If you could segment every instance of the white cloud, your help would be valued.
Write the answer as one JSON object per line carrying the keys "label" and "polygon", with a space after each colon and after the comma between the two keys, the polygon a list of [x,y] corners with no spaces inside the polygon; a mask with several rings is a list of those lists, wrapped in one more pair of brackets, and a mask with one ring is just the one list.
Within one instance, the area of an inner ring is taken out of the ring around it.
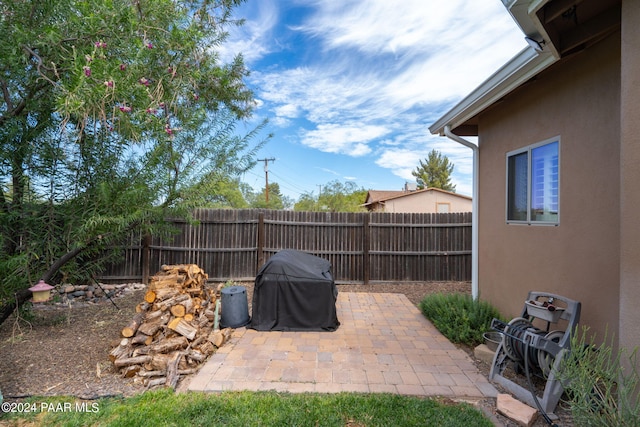
{"label": "white cloud", "polygon": [[[242,53],[245,63],[250,64],[270,53],[274,50],[270,42],[265,42],[272,39],[272,32],[279,19],[279,10],[276,2],[269,0],[261,0],[254,5],[258,8],[241,8],[238,13],[244,14],[245,21],[244,25],[229,28],[229,37],[224,43],[216,47],[216,51],[219,52],[221,60],[225,63],[229,63],[237,54]],[[250,12],[254,12],[247,16],[246,14]]]}
{"label": "white cloud", "polygon": [[[450,162],[455,166],[451,177],[452,183],[456,184],[456,191],[461,194],[471,195],[472,191],[471,184],[473,166],[472,161],[472,153],[470,149],[448,139],[425,134],[419,144],[410,139],[402,144],[388,145],[381,150],[375,163],[382,168],[388,169],[395,175],[409,182],[415,182],[415,177],[411,174],[419,165],[420,160],[425,160],[431,150],[435,149],[448,158]],[[468,138],[472,142],[476,142],[474,138]]]}
{"label": "white cloud", "polygon": [[274,111],[277,117],[290,118],[295,118],[299,117],[299,109],[297,105],[289,103],[275,107]]}
{"label": "white cloud", "polygon": [[317,12],[296,29],[320,39],[326,50],[353,49],[368,59],[374,64],[382,58],[393,56],[393,61],[388,61],[378,73],[378,77],[385,77],[385,69],[392,69],[394,76],[387,87],[386,95],[398,96],[407,101],[431,102],[464,95],[494,71],[496,62],[506,62],[515,51],[526,46],[516,26],[499,2],[491,3],[465,0],[433,2],[421,0],[405,0],[400,4],[386,0],[347,0],[335,1],[317,0]]}
{"label": "white cloud", "polygon": [[[368,53],[390,52],[394,53],[407,49],[413,49],[416,45],[433,39],[430,35],[444,31],[461,2],[449,1],[436,5],[420,0],[403,0],[400,8],[398,3],[385,0],[372,0],[364,2],[357,0],[331,1],[319,0],[315,2],[318,12],[313,18],[305,23],[304,31],[327,40],[326,48],[353,47]],[[465,15],[458,10],[457,16]]]}
{"label": "white cloud", "polygon": [[[430,108],[442,102],[462,98],[496,69],[496,62],[505,62],[525,42],[508,37],[516,25],[504,26],[508,16],[495,17],[495,9],[486,12],[484,3],[477,7],[474,1],[444,2],[436,6],[422,0],[412,2],[404,1],[401,8],[397,3],[384,0],[333,2],[323,0],[316,3],[317,11],[295,30],[315,36],[328,49],[351,48],[358,52],[328,52],[316,54],[317,60],[309,62],[303,67],[280,69],[259,73],[252,77],[262,99],[272,103],[272,113],[281,120],[276,122],[287,126],[295,111],[314,124],[334,123],[337,118],[374,123],[378,121],[394,122],[397,116],[413,108]],[[414,116],[426,127],[424,117]],[[395,52],[397,59],[384,54]]]}
{"label": "white cloud", "polygon": [[301,142],[305,145],[326,152],[347,154],[356,157],[371,153],[371,148],[366,144],[388,133],[388,129],[381,126],[350,124],[319,124],[316,129],[309,131],[303,131]]}
{"label": "white cloud", "polygon": [[[455,165],[453,177],[459,193],[471,194],[470,179],[472,170],[471,151],[445,138],[428,135],[428,126],[460,99],[476,87],[525,46],[522,34],[498,0],[457,0],[440,1],[424,0],[404,0],[400,2],[385,0],[298,0],[286,4],[271,0],[261,0],[241,9],[251,11],[241,32],[231,34],[229,51],[242,51],[249,66],[273,53],[279,58],[269,66],[253,71],[249,80],[263,104],[258,113],[269,116],[271,124],[280,128],[276,133],[296,135],[303,145],[322,151],[356,157],[368,156],[379,166],[406,180],[413,180],[411,172],[434,148],[448,157]],[[296,25],[288,26],[285,34],[279,21],[288,7],[302,6]],[[297,52],[294,40],[316,49],[312,51]]]}
{"label": "white cloud", "polygon": [[395,148],[393,149],[387,149],[382,151],[375,163],[384,168],[391,169],[394,174],[406,180],[411,181],[415,180],[411,173],[419,163],[419,160],[423,158],[422,152],[413,149],[401,148]]}
{"label": "white cloud", "polygon": [[326,168],[322,167],[314,167],[317,169],[321,170],[321,171],[329,173],[333,175],[339,176],[340,174],[340,173],[331,169]]}

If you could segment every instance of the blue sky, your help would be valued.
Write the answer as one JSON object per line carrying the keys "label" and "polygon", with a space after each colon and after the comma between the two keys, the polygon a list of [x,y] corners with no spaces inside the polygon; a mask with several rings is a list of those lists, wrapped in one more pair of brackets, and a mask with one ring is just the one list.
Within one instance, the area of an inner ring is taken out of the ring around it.
{"label": "blue sky", "polygon": [[[445,138],[429,135],[430,125],[526,46],[523,35],[499,0],[249,0],[235,11],[236,17],[246,19],[244,26],[232,30],[221,51],[223,61],[241,52],[251,73],[246,82],[254,90],[258,104],[251,126],[266,118],[270,120],[267,130],[275,136],[258,154],[258,158],[276,158],[269,165],[269,182],[277,182],[285,195],[296,200],[304,193],[318,194],[321,187],[334,180],[355,182],[358,187],[377,190],[400,190],[406,182],[415,182],[411,173],[433,148],[446,155],[455,165],[452,180],[460,194],[471,195],[472,151]],[[260,162],[242,178],[257,191],[265,186],[264,162]]]}

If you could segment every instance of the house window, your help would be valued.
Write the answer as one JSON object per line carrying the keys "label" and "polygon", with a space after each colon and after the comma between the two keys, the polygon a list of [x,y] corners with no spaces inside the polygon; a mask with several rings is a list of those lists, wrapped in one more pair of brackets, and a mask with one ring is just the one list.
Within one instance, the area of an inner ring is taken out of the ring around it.
{"label": "house window", "polygon": [[450,213],[450,203],[438,202],[436,203],[437,209],[437,213]]}
{"label": "house window", "polygon": [[507,198],[506,215],[508,223],[543,224],[557,225],[559,221],[559,153],[560,137],[549,140],[507,153]]}

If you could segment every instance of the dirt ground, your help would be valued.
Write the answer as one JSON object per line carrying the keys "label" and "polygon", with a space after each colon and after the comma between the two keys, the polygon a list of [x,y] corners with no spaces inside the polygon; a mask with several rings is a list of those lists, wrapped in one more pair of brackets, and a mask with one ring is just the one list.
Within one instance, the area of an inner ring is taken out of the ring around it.
{"label": "dirt ground", "polygon": [[[113,303],[108,301],[98,304],[79,303],[65,306],[35,305],[29,318],[13,315],[0,326],[0,388],[5,399],[10,401],[31,396],[70,395],[83,399],[93,399],[109,396],[130,396],[144,391],[143,386],[135,385],[131,379],[121,378],[113,369],[108,357],[108,352],[120,339],[120,331],[132,319],[136,304],[143,300],[144,291],[127,291]],[[340,292],[378,292],[403,293],[416,306],[428,293],[470,293],[470,284],[466,282],[429,282],[405,284],[337,285]],[[494,421],[504,426],[516,426],[513,422],[495,413],[495,401],[490,398],[478,403],[486,413],[494,414]],[[556,412],[560,417],[559,426],[573,426],[570,415],[566,408],[559,408]],[[490,366],[473,358],[473,349],[465,348],[482,373],[488,376]],[[253,283],[241,283],[247,287],[248,300],[251,301]],[[534,425],[541,426],[547,425],[540,416]]]}

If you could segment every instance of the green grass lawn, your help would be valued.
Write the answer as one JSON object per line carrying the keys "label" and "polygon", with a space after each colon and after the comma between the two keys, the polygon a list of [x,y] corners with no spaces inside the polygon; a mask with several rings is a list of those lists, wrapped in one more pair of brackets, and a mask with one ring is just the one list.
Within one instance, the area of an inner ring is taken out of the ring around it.
{"label": "green grass lawn", "polygon": [[467,404],[454,404],[435,400],[389,394],[360,394],[350,393],[328,394],[296,394],[269,392],[227,392],[219,394],[209,394],[192,392],[177,394],[169,390],[159,390],[124,399],[112,398],[83,403],[69,398],[33,398],[28,401],[39,411],[35,414],[3,415],[0,419],[9,425],[21,426],[30,421],[46,426],[206,426],[347,426],[351,427],[370,426],[475,426],[494,426],[479,410]]}

